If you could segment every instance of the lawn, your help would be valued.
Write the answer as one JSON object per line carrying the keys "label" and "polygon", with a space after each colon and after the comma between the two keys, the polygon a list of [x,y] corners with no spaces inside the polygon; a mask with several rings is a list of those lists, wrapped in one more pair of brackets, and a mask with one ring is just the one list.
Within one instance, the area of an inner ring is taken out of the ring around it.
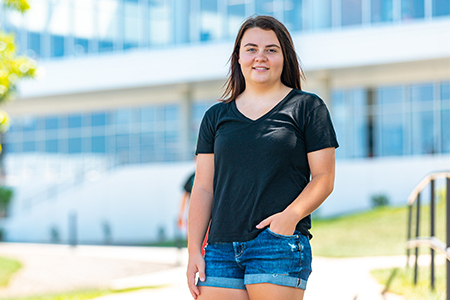
{"label": "lawn", "polygon": [[[332,257],[353,257],[370,256],[393,255],[401,255],[406,253],[407,227],[407,222],[408,210],[406,206],[400,207],[395,207],[385,206],[365,212],[335,218],[323,219],[317,219],[313,217],[311,234],[315,237],[311,240],[314,255]],[[445,242],[445,204],[442,200],[436,207],[436,230],[438,238]],[[430,214],[429,206],[423,206],[421,209],[421,216],[420,235],[425,236],[430,236],[429,214]],[[424,253],[429,253],[429,249],[423,249]],[[414,226],[412,231],[415,232]]]}
{"label": "lawn", "polygon": [[[370,273],[383,285],[388,286],[388,291],[394,293],[404,295],[406,299],[411,300],[427,299],[428,300],[445,300],[445,274],[446,270],[445,265],[436,266],[435,281],[435,292],[430,291],[430,267],[419,267],[417,287],[413,285],[413,267],[401,269],[397,269],[394,273],[394,269],[382,269],[374,270]],[[394,274],[389,285],[389,280],[392,274]]]}
{"label": "lawn", "polygon": [[13,259],[2,257],[0,257],[0,287],[3,287],[8,285],[10,279],[14,273],[18,271],[21,267],[21,263]]}

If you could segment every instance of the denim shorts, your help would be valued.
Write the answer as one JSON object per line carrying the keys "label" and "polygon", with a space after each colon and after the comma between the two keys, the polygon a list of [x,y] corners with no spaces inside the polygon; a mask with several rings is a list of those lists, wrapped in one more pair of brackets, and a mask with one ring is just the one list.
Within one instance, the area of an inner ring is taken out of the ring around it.
{"label": "denim shorts", "polygon": [[205,270],[206,279],[204,282],[198,281],[197,286],[207,286],[240,289],[245,289],[246,284],[269,283],[284,286],[299,288],[305,290],[308,278],[311,272],[311,266],[312,256],[309,238],[297,231],[292,235],[287,236],[278,234],[267,228],[260,233],[255,239],[245,242],[215,243],[207,245],[205,249],[205,261],[206,265]]}

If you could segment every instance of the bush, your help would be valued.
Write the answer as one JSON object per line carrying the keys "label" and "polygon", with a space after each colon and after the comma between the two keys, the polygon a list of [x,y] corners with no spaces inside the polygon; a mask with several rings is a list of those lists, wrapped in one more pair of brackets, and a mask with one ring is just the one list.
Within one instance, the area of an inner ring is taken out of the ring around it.
{"label": "bush", "polygon": [[371,204],[372,208],[380,207],[384,206],[389,205],[389,200],[387,196],[382,194],[378,195],[376,195],[372,196],[371,200]]}
{"label": "bush", "polygon": [[5,187],[0,187],[0,217],[5,217],[8,208],[13,195],[13,191],[11,188]]}

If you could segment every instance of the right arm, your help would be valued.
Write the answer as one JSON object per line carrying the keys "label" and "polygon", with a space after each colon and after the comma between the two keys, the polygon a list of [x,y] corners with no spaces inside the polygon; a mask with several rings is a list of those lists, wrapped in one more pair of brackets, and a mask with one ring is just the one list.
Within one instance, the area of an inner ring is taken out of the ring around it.
{"label": "right arm", "polygon": [[214,159],[214,154],[198,154],[197,159],[196,174],[192,191],[191,196],[188,219],[188,247],[189,259],[187,271],[188,286],[192,295],[195,300],[200,293],[198,288],[195,284],[195,276],[198,271],[200,280],[205,281],[205,263],[201,252],[202,248],[202,244],[210,221],[212,208],[213,198]]}

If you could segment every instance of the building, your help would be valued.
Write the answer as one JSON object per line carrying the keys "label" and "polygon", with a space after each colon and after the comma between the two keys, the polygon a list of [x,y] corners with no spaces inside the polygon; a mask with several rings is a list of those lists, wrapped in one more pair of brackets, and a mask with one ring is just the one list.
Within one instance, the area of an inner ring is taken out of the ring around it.
{"label": "building", "polygon": [[194,167],[192,160],[199,123],[205,110],[220,98],[235,34],[245,17],[257,14],[270,14],[284,22],[292,34],[307,77],[304,89],[318,94],[326,101],[331,112],[341,146],[337,151],[337,173],[335,191],[317,213],[326,216],[367,209],[373,196],[386,195],[393,204],[405,204],[409,191],[430,171],[450,168],[450,0],[76,0],[33,0],[30,11],[23,17],[15,12],[2,13],[1,23],[6,30],[15,32],[20,49],[37,60],[45,72],[39,79],[21,83],[19,100],[2,107],[14,117],[4,145],[9,184],[15,187],[16,193],[8,218],[2,220],[5,239],[10,241],[65,242],[76,236],[82,243],[142,243],[173,236],[182,182]]}

